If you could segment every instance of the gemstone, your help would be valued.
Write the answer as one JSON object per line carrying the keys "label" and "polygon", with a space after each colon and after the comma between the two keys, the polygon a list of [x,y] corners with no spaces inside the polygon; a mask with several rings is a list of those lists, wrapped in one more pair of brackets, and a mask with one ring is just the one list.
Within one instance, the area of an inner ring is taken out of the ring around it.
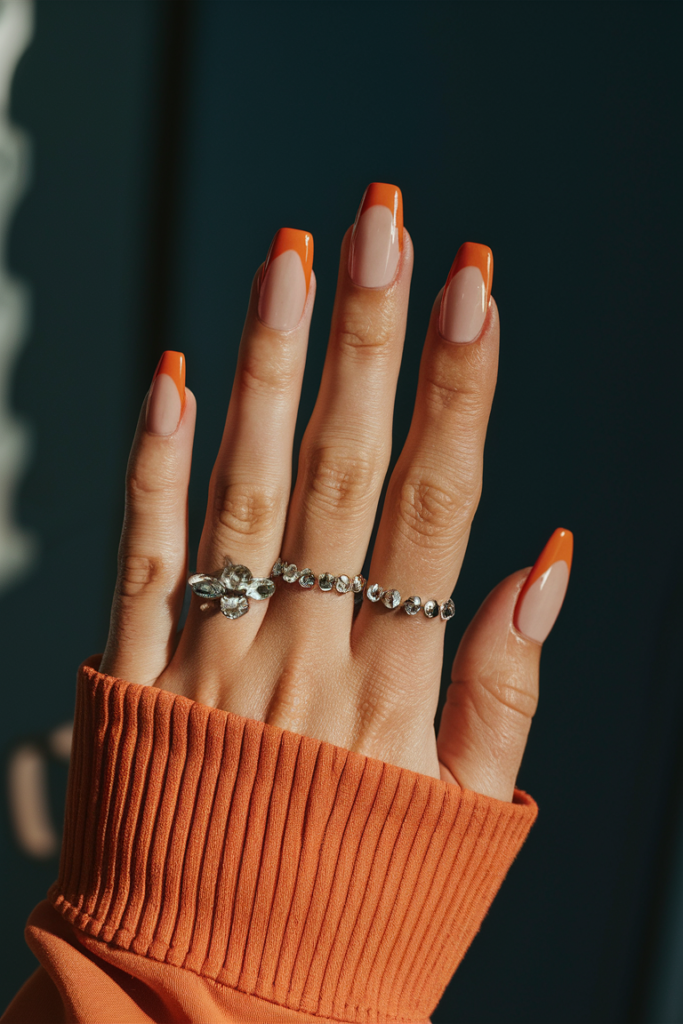
{"label": "gemstone", "polygon": [[442,619],[447,621],[453,617],[455,613],[455,609],[454,602],[450,599],[441,605],[440,612]]}
{"label": "gemstone", "polygon": [[245,589],[247,597],[260,601],[270,598],[275,591],[275,585],[272,579],[266,578],[253,578],[247,585]]}
{"label": "gemstone", "polygon": [[296,565],[292,563],[283,565],[282,575],[285,582],[291,583],[296,581],[299,575],[299,573]]}
{"label": "gemstone", "polygon": [[336,581],[336,577],[334,575],[327,573],[323,573],[318,578],[319,587],[323,591],[331,591]]}
{"label": "gemstone", "polygon": [[361,593],[365,584],[364,576],[360,575],[355,575],[352,581],[352,591],[356,594]]}
{"label": "gemstone", "polygon": [[194,574],[188,581],[194,593],[203,598],[212,600],[222,596],[225,592],[225,587],[222,581],[205,574]]}
{"label": "gemstone", "polygon": [[221,610],[226,617],[230,619],[237,619],[246,613],[249,609],[249,605],[246,597],[242,596],[225,596],[220,599]]}
{"label": "gemstone", "polygon": [[396,589],[385,592],[382,598],[382,601],[385,606],[390,609],[394,609],[400,605],[401,597],[400,593]]}
{"label": "gemstone", "polygon": [[315,586],[316,578],[315,574],[309,569],[303,569],[299,577],[299,582],[300,586],[306,589],[309,589]]}
{"label": "gemstone", "polygon": [[422,603],[419,596],[410,596],[404,604],[404,610],[409,615],[416,615],[420,609]]}
{"label": "gemstone", "polygon": [[351,579],[346,575],[342,575],[337,578],[335,586],[337,591],[340,593],[348,593],[351,588]]}
{"label": "gemstone", "polygon": [[270,575],[276,577],[282,574],[283,566],[282,558],[278,558],[278,559],[274,566]]}
{"label": "gemstone", "polygon": [[244,590],[252,580],[252,575],[250,570],[244,565],[232,565],[225,568],[220,576],[228,589],[238,591]]}
{"label": "gemstone", "polygon": [[366,597],[372,602],[377,602],[383,597],[384,592],[378,584],[374,584],[367,587],[366,592]]}
{"label": "gemstone", "polygon": [[439,612],[439,606],[436,600],[431,599],[425,602],[423,609],[424,613],[427,618],[433,618],[438,616]]}

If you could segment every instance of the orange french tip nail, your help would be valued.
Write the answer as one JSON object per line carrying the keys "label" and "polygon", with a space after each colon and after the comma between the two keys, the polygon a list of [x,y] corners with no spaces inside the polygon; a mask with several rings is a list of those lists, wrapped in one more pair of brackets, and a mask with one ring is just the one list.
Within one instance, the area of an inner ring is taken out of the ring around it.
{"label": "orange french tip nail", "polygon": [[185,388],[186,366],[185,355],[181,352],[167,350],[161,356],[153,377],[153,381],[161,374],[167,374],[174,382],[178,391],[181,403],[181,415],[185,405]]}
{"label": "orange french tip nail", "polygon": [[291,250],[295,251],[300,257],[305,277],[307,295],[309,290],[314,251],[313,236],[308,231],[290,228],[281,228],[275,234],[264,265],[263,272],[264,278],[270,263],[285,252]]}
{"label": "orange french tip nail", "polygon": [[403,247],[403,206],[402,191],[396,186],[388,183],[372,182],[367,188],[357,214],[355,227],[364,212],[372,206],[382,205],[389,209],[392,215],[394,224],[398,234],[399,252]]}
{"label": "orange french tip nail", "polygon": [[493,274],[493,255],[491,249],[485,245],[466,241],[459,249],[450,270],[446,283],[446,289],[456,273],[466,267],[478,267],[486,288],[486,302],[488,303],[491,293]]}
{"label": "orange french tip nail", "polygon": [[571,571],[573,552],[573,533],[565,528],[558,528],[552,534],[535,563],[520,593],[520,601],[524,594],[539,578],[545,574],[552,565],[559,561],[564,561],[567,565],[568,570]]}

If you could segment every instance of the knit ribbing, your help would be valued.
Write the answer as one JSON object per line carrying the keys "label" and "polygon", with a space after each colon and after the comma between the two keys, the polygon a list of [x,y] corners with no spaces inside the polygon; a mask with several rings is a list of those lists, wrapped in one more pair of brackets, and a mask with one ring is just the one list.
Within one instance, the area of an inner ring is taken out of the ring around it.
{"label": "knit ribbing", "polygon": [[149,958],[174,965],[288,1008],[345,1022],[412,1022],[429,1016],[472,939],[536,815],[535,803],[519,791],[509,804],[303,736],[208,707],[160,689],[125,683],[84,666],[79,675],[74,743],[60,875],[49,896],[66,920],[92,937]]}

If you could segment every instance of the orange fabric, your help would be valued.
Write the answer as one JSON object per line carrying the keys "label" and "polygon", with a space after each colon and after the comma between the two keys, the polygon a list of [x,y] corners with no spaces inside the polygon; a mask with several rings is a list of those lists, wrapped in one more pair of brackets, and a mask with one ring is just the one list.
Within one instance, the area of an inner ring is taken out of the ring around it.
{"label": "orange fabric", "polygon": [[131,684],[99,673],[86,663],[80,673],[60,877],[29,920],[26,938],[42,964],[1,1018],[9,1022],[244,1022],[333,1021],[417,1024],[426,1021],[467,948],[536,816],[535,803],[521,792],[508,804],[312,739],[202,705],[160,689]]}

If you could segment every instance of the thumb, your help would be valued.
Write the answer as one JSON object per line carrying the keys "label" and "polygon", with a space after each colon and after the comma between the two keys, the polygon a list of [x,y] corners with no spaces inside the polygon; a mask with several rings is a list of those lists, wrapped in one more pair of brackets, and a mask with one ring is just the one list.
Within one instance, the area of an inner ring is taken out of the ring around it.
{"label": "thumb", "polygon": [[461,642],[453,665],[452,678],[441,720],[437,744],[442,779],[482,794],[507,801],[512,799],[515,783],[538,700],[541,645],[553,626],[564,600],[572,561],[573,539],[571,531],[559,529],[554,532],[532,569],[519,571],[501,582],[486,599],[469,626]]}

